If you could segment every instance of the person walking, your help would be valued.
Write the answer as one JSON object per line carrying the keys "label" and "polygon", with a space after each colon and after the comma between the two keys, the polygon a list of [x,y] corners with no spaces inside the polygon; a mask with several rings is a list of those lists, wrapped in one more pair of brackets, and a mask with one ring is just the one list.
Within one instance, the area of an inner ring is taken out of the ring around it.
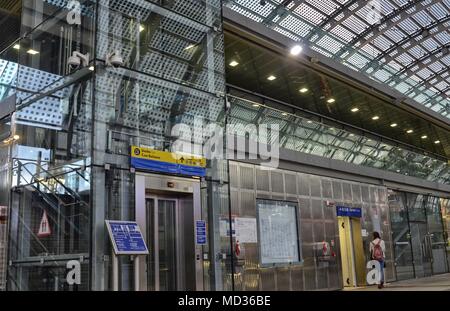
{"label": "person walking", "polygon": [[381,238],[379,233],[377,232],[373,232],[373,240],[370,244],[370,249],[371,259],[373,260],[377,260],[380,264],[380,277],[378,287],[380,289],[384,287],[384,278],[385,256],[385,243]]}

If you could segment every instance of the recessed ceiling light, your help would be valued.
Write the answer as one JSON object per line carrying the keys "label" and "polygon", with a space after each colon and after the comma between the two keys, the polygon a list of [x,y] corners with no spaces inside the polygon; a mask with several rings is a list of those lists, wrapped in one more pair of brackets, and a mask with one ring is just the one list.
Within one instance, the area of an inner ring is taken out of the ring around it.
{"label": "recessed ceiling light", "polygon": [[20,48],[20,44],[15,44],[13,47],[14,49],[19,50]]}
{"label": "recessed ceiling light", "polygon": [[359,110],[359,108],[355,107],[356,108],[352,108],[351,111],[354,112],[358,112]]}
{"label": "recessed ceiling light", "polygon": [[393,123],[389,126],[393,127],[397,127],[398,124],[394,123]]}
{"label": "recessed ceiling light", "polygon": [[427,139],[429,137],[426,135],[424,135],[420,138],[423,139]]}
{"label": "recessed ceiling light", "polygon": [[330,104],[335,102],[335,99],[334,98],[330,98],[326,101],[329,103],[330,103]]}
{"label": "recessed ceiling light", "polygon": [[296,45],[292,47],[290,51],[291,55],[296,56],[297,56],[302,52],[303,48],[299,45]]}
{"label": "recessed ceiling light", "polygon": [[90,66],[89,69],[90,71],[94,71],[95,69],[95,67],[94,66]]}
{"label": "recessed ceiling light", "polygon": [[185,49],[185,50],[189,50],[195,47],[197,45],[193,44],[188,45]]}
{"label": "recessed ceiling light", "polygon": [[271,75],[266,79],[270,81],[276,80],[276,77],[272,75]]}
{"label": "recessed ceiling light", "polygon": [[352,137],[355,135],[351,133],[349,136]]}
{"label": "recessed ceiling light", "polygon": [[20,136],[16,134],[16,135],[13,136],[13,139],[16,140],[16,141],[20,139]]}
{"label": "recessed ceiling light", "polygon": [[260,105],[258,104],[253,104],[253,107],[260,107]]}
{"label": "recessed ceiling light", "polygon": [[235,67],[239,65],[240,64],[236,61],[235,60],[231,61],[229,65],[232,67]]}
{"label": "recessed ceiling light", "polygon": [[308,120],[307,123],[309,124],[314,123],[310,120]]}
{"label": "recessed ceiling light", "polygon": [[438,140],[433,143],[438,144],[441,142]]}
{"label": "recessed ceiling light", "polygon": [[413,133],[413,130],[412,129],[408,130],[405,132],[409,134]]}
{"label": "recessed ceiling light", "polygon": [[31,55],[35,55],[39,53],[38,51],[31,49],[30,49],[26,52]]}
{"label": "recessed ceiling light", "polygon": [[373,115],[372,120],[378,120],[381,118],[378,116],[374,116]]}
{"label": "recessed ceiling light", "polygon": [[145,30],[145,27],[142,25],[139,26],[139,31],[141,32]]}
{"label": "recessed ceiling light", "polygon": [[332,127],[330,128],[328,129],[332,131],[336,130]]}
{"label": "recessed ceiling light", "polygon": [[283,116],[287,116],[289,114],[285,112],[282,113]]}
{"label": "recessed ceiling light", "polygon": [[307,93],[309,91],[308,88],[304,87],[305,88],[302,88],[298,91],[301,93]]}

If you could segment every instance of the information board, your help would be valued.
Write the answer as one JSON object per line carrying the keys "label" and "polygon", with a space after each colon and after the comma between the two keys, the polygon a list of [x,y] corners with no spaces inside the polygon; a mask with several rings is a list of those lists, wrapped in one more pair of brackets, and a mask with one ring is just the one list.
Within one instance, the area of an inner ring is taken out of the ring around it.
{"label": "information board", "polygon": [[257,225],[256,218],[244,218],[236,217],[235,220],[236,236],[236,240],[237,240],[241,243],[257,243]]}
{"label": "information board", "polygon": [[196,244],[199,245],[206,245],[206,222],[203,220],[197,220],[195,224],[196,226]]}
{"label": "information board", "polygon": [[168,173],[179,174],[202,177],[206,175],[206,158],[190,155],[183,155],[175,153],[135,146],[131,146],[131,165],[135,168]]}
{"label": "information board", "polygon": [[145,241],[143,237],[139,226],[136,222],[132,221],[125,221],[105,220],[105,221],[116,256],[117,255],[127,254],[132,255],[148,254],[148,250]]}
{"label": "information board", "polygon": [[257,200],[260,245],[261,249],[261,264],[266,265],[272,264],[295,263],[300,261],[297,224],[297,204],[289,202],[266,200]]}
{"label": "information board", "polygon": [[350,217],[361,218],[362,216],[362,209],[360,208],[351,207],[341,206],[336,206],[337,214],[337,216],[346,217]]}

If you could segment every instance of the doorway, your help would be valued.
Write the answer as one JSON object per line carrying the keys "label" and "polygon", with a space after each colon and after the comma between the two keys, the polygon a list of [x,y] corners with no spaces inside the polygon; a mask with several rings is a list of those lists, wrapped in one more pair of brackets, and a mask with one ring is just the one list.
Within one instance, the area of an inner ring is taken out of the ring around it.
{"label": "doorway", "polygon": [[139,270],[147,273],[139,273],[139,289],[153,291],[195,291],[203,289],[203,278],[202,245],[196,245],[195,222],[201,219],[200,190],[200,184],[198,180],[187,178],[182,178],[148,174],[136,176],[136,219],[139,224],[144,235],[149,249],[149,254],[146,259],[139,262]]}
{"label": "doorway", "polygon": [[363,286],[366,284],[365,273],[365,258],[364,253],[360,218],[354,217],[339,216],[338,218],[340,247],[341,253],[343,287],[352,287]]}

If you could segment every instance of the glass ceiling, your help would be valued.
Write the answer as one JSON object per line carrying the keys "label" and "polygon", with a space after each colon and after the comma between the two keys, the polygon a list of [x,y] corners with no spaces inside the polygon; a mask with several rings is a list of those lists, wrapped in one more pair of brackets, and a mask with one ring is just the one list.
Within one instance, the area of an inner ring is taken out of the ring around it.
{"label": "glass ceiling", "polygon": [[224,2],[229,8],[278,32],[310,48],[402,93],[445,117],[450,118],[450,0],[277,0],[229,0]]}

